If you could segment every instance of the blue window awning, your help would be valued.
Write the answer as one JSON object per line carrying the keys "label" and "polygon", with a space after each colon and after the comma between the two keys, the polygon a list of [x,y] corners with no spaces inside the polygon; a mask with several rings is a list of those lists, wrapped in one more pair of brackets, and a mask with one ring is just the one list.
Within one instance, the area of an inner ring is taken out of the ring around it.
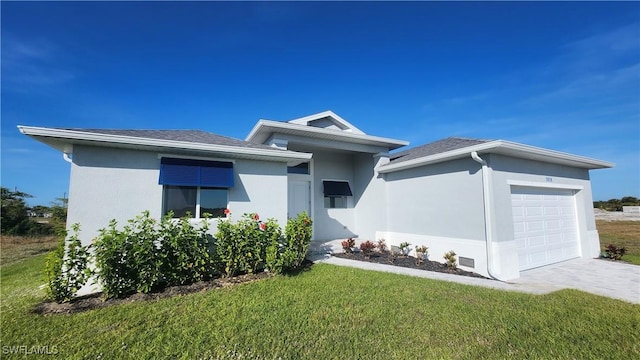
{"label": "blue window awning", "polygon": [[348,181],[323,181],[324,196],[331,197],[352,196],[352,193]]}
{"label": "blue window awning", "polygon": [[160,169],[159,184],[163,185],[184,186],[218,187],[227,188],[233,187],[234,183],[233,163],[229,162],[211,161],[190,159],[168,158],[162,158]]}

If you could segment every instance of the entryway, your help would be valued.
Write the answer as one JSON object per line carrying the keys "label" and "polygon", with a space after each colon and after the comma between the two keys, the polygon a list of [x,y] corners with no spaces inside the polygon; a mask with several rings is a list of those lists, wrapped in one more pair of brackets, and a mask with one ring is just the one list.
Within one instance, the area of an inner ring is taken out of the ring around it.
{"label": "entryway", "polygon": [[302,180],[289,180],[288,182],[288,217],[291,218],[296,217],[300,213],[304,211],[311,217],[310,181]]}

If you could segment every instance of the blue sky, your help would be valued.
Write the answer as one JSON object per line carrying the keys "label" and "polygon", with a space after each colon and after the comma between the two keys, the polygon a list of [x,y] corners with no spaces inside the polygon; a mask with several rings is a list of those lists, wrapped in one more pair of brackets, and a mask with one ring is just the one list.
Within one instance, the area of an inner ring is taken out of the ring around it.
{"label": "blue sky", "polygon": [[509,140],[614,162],[615,168],[590,172],[595,201],[630,195],[640,197],[640,3],[559,3],[537,2],[494,3],[430,2],[389,3],[337,2],[325,3],[117,2],[1,2],[1,135],[2,185],[35,195],[30,204],[48,204],[68,191],[70,165],[54,150],[19,133],[15,126],[159,129],[199,129],[243,139],[258,119],[289,120],[330,109],[369,134],[408,140],[414,146],[450,136]]}

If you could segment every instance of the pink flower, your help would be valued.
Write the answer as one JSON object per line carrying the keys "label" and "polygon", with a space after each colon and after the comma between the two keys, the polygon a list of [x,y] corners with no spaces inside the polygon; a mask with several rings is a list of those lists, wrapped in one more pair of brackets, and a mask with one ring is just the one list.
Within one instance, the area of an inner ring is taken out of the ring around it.
{"label": "pink flower", "polygon": [[266,224],[261,222],[259,224],[259,229],[263,231],[267,230],[266,229]]}
{"label": "pink flower", "polygon": [[256,212],[253,216],[253,218],[255,221],[259,221],[259,216]]}
{"label": "pink flower", "polygon": [[225,209],[224,212],[225,216],[229,216],[231,213],[231,211],[229,209]]}

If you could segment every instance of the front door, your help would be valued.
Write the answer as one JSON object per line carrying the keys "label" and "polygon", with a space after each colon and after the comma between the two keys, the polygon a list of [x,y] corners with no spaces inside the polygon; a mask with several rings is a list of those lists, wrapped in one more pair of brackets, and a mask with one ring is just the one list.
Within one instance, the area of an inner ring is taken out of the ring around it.
{"label": "front door", "polygon": [[304,211],[311,217],[310,208],[310,181],[289,180],[288,185],[288,217],[292,218],[297,216],[300,213]]}

